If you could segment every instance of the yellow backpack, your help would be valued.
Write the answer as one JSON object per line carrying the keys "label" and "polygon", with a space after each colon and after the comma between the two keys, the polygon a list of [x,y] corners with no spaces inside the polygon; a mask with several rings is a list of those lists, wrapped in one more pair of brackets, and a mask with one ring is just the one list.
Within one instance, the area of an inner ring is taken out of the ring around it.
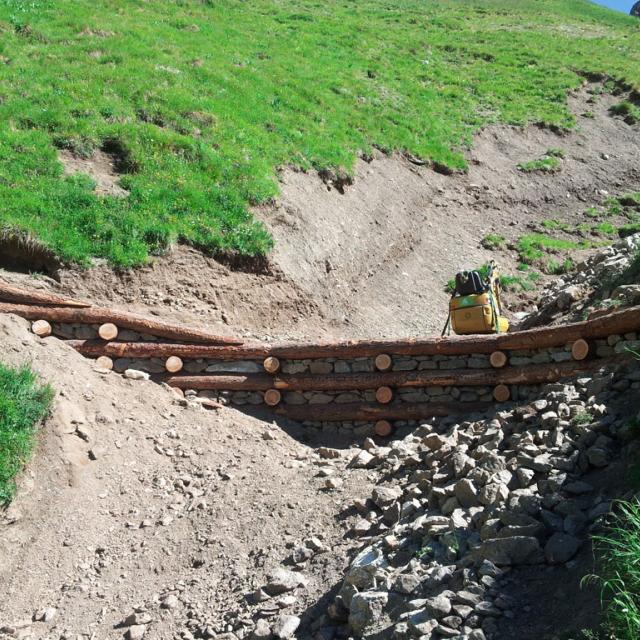
{"label": "yellow backpack", "polygon": [[501,315],[502,311],[500,295],[500,284],[496,266],[493,261],[489,264],[488,275],[484,278],[476,271],[466,271],[458,273],[455,280],[455,289],[449,304],[449,316],[443,332],[443,336],[447,331],[450,325],[454,332],[459,335],[498,333],[507,332],[509,327],[508,320]]}

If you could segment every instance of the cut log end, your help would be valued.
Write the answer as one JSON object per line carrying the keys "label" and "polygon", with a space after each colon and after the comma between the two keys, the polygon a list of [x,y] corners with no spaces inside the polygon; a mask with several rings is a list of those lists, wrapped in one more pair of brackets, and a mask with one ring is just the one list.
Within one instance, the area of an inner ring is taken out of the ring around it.
{"label": "cut log end", "polygon": [[106,341],[114,340],[118,335],[118,328],[115,324],[111,323],[105,323],[100,326],[98,330],[98,334],[100,338]]}
{"label": "cut log end", "polygon": [[270,356],[264,359],[263,365],[265,370],[269,373],[275,374],[279,371],[281,366],[280,362],[278,358],[273,356]]}
{"label": "cut log end", "polygon": [[493,396],[496,402],[505,402],[510,399],[510,391],[508,385],[500,384],[495,387],[493,392]]}
{"label": "cut log end", "polygon": [[393,362],[391,357],[387,354],[380,354],[376,356],[374,363],[375,363],[375,368],[379,371],[387,371],[391,369]]}
{"label": "cut log end", "polygon": [[393,393],[392,389],[386,386],[384,386],[377,389],[375,395],[377,402],[382,404],[386,404],[390,403],[393,399]]}
{"label": "cut log end", "polygon": [[172,373],[176,373],[182,370],[183,366],[183,362],[182,359],[176,356],[170,356],[165,363],[165,367],[168,372]]}
{"label": "cut log end", "polygon": [[270,389],[265,392],[264,397],[265,403],[269,406],[275,406],[279,404],[281,400],[281,394],[278,390],[274,389]]}
{"label": "cut log end", "polygon": [[44,320],[38,320],[32,323],[32,332],[40,337],[45,337],[51,335],[52,331],[51,325],[48,321]]}
{"label": "cut log end", "polygon": [[374,432],[377,436],[382,437],[387,437],[392,434],[393,429],[392,425],[389,421],[385,420],[380,420],[375,423],[374,428]]}
{"label": "cut log end", "polygon": [[589,354],[590,348],[589,344],[586,340],[582,339],[578,339],[572,344],[571,351],[573,359],[577,361],[581,361],[586,359]]}
{"label": "cut log end", "polygon": [[106,356],[101,356],[96,359],[95,363],[98,368],[109,370],[113,370],[113,361],[110,357]]}
{"label": "cut log end", "polygon": [[502,351],[494,351],[490,356],[490,363],[492,367],[496,368],[500,368],[504,367],[507,363],[508,359],[507,355]]}

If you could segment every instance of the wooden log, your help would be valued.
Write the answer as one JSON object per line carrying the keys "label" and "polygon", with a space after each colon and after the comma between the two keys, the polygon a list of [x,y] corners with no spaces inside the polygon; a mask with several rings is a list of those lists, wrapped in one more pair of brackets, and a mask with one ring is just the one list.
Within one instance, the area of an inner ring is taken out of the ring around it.
{"label": "wooden log", "polygon": [[590,346],[588,342],[584,339],[580,338],[573,343],[571,349],[572,356],[574,360],[579,361],[585,360],[589,354],[590,350]]}
{"label": "wooden log", "polygon": [[374,432],[377,436],[382,437],[387,437],[392,434],[393,429],[392,424],[387,420],[378,420],[374,426]]}
{"label": "wooden log", "polygon": [[57,306],[81,308],[91,307],[90,303],[69,298],[48,292],[17,287],[0,280],[0,301],[24,304],[30,304],[48,306]]}
{"label": "wooden log", "polygon": [[264,397],[265,403],[269,406],[274,406],[278,405],[281,401],[281,394],[279,390],[274,389],[270,389],[265,392]]}
{"label": "wooden log", "polygon": [[106,356],[101,356],[96,359],[95,363],[97,367],[104,369],[111,370],[113,369],[113,361],[110,357]]}
{"label": "wooden log", "polygon": [[493,351],[490,356],[490,363],[492,367],[497,368],[501,368],[505,366],[508,362],[508,358],[506,354],[502,351]]}
{"label": "wooden log", "polygon": [[163,379],[167,384],[185,389],[245,390],[265,391],[271,388],[290,391],[347,391],[377,389],[381,387],[403,388],[437,386],[495,386],[501,384],[539,384],[557,381],[581,373],[628,360],[628,355],[602,359],[531,365],[498,369],[453,370],[327,374],[284,374],[276,377],[265,374],[211,374],[187,376],[174,376]]}
{"label": "wooden log", "polygon": [[168,372],[173,373],[177,373],[183,369],[183,363],[182,359],[177,356],[170,356],[165,363],[165,368]]}
{"label": "wooden log", "polygon": [[98,333],[99,337],[106,341],[111,341],[117,338],[119,332],[118,328],[115,324],[111,323],[106,323],[101,325],[98,329]]}
{"label": "wooden log", "polygon": [[270,356],[264,359],[263,365],[265,370],[269,373],[273,374],[277,373],[280,369],[281,365],[279,359],[276,357]]}
{"label": "wooden log", "polygon": [[[532,329],[524,331],[502,334],[444,337],[395,341],[353,341],[316,344],[283,343],[270,345],[262,343],[246,344],[225,342],[230,346],[168,345],[153,343],[124,343],[116,347],[102,345],[103,352],[96,352],[96,347],[89,343],[74,341],[76,349],[83,349],[86,355],[111,355],[117,357],[159,357],[171,355],[171,351],[183,358],[209,358],[229,361],[258,359],[274,356],[280,359],[298,359],[375,357],[381,353],[413,356],[436,355],[467,355],[476,353],[489,354],[497,350],[527,350],[563,346],[580,338],[587,339],[602,338],[612,334],[622,334],[640,330],[640,307],[637,306],[612,313],[602,318],[570,324]],[[17,313],[1,303],[0,312]],[[117,349],[119,353],[107,352],[106,348]],[[189,340],[194,343],[208,340]]]}
{"label": "wooden log", "polygon": [[505,402],[510,399],[510,390],[508,386],[503,384],[500,384],[495,387],[493,391],[493,396],[496,401],[500,403]]}
{"label": "wooden log", "polygon": [[417,404],[395,403],[384,405],[368,403],[356,403],[317,405],[290,405],[282,404],[276,409],[276,413],[296,421],[342,421],[346,420],[371,421],[375,422],[379,420],[418,420],[429,417],[444,416],[466,413],[484,412],[493,406],[488,402],[446,403],[426,402]]}
{"label": "wooden log", "polygon": [[32,323],[32,332],[40,337],[45,337],[51,335],[52,331],[51,325],[48,321],[44,320],[37,320]]}
{"label": "wooden log", "polygon": [[377,370],[382,371],[387,371],[391,369],[393,362],[391,357],[387,354],[380,354],[376,356],[374,363]]}
{"label": "wooden log", "polygon": [[393,393],[392,389],[387,386],[382,386],[377,389],[375,393],[376,401],[382,404],[386,404],[390,403],[393,399]]}
{"label": "wooden log", "polygon": [[[242,341],[232,338],[215,335],[203,330],[167,323],[132,314],[94,307],[88,308],[49,307],[20,305],[7,303],[0,303],[0,313],[14,314],[32,320],[45,319],[51,322],[78,324],[97,324],[112,323],[121,328],[174,340],[181,340],[187,342],[208,343],[212,345],[241,345]],[[97,352],[93,355],[114,355],[106,351]],[[147,357],[161,357],[154,353]],[[174,354],[166,352],[166,357]]]}

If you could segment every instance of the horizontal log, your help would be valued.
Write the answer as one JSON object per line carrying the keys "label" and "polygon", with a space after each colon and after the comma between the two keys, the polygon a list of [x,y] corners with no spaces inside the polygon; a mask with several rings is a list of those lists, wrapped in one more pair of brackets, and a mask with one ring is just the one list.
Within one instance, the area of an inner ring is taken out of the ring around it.
{"label": "horizontal log", "polygon": [[[30,320],[46,319],[50,322],[86,324],[98,324],[111,323],[122,329],[128,329],[155,336],[189,342],[203,342],[220,345],[239,345],[243,342],[233,338],[215,335],[203,330],[152,320],[142,316],[95,307],[81,308],[29,306],[6,303],[0,303],[0,313],[14,314]],[[105,351],[96,355],[112,355]],[[171,353],[168,355],[180,355]]]}
{"label": "horizontal log", "polygon": [[283,343],[277,344],[245,343],[240,346],[226,346],[138,343],[97,344],[90,341],[71,341],[71,345],[86,356],[108,355],[112,357],[152,358],[176,355],[182,358],[206,358],[230,361],[241,360],[259,360],[272,356],[282,359],[375,357],[381,353],[410,356],[489,354],[497,350],[528,350],[562,346],[582,338],[587,339],[603,338],[613,334],[622,334],[640,330],[640,307],[632,307],[593,320],[504,334],[445,337],[391,341],[351,341],[316,344]]}
{"label": "horizontal log", "polygon": [[422,371],[323,374],[294,374],[274,376],[263,374],[213,374],[163,377],[163,381],[172,386],[185,389],[238,391],[242,390],[265,391],[272,388],[287,391],[342,391],[378,389],[382,387],[400,388],[436,386],[491,386],[513,384],[539,384],[551,382],[626,360],[625,356],[604,359],[511,367],[499,369]]}
{"label": "horizontal log", "polygon": [[0,301],[24,304],[31,304],[45,306],[57,306],[81,308],[91,307],[90,303],[69,298],[52,293],[43,291],[27,289],[11,285],[3,281],[0,281]]}
{"label": "horizontal log", "polygon": [[352,420],[376,422],[380,420],[418,420],[430,417],[442,417],[455,414],[484,412],[491,407],[492,403],[487,402],[427,403],[414,404],[396,403],[384,405],[368,403],[357,403],[318,405],[279,405],[276,410],[276,414],[298,421],[339,421]]}

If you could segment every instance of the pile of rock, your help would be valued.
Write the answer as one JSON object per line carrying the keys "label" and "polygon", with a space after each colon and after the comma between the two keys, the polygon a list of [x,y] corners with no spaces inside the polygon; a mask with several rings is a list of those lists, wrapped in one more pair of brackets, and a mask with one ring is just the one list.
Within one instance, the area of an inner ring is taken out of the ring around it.
{"label": "pile of rock", "polygon": [[376,447],[371,441],[355,456],[352,464],[376,469],[389,485],[376,487],[370,499],[354,505],[361,512],[351,534],[371,539],[351,564],[338,594],[325,615],[322,623],[366,637],[380,633],[397,638],[455,638],[459,640],[478,640],[495,637],[498,618],[515,616],[512,600],[502,591],[503,582],[512,567],[520,565],[572,563],[593,524],[610,510],[610,501],[582,476],[609,465],[628,442],[631,431],[628,420],[617,416],[612,404],[618,390],[640,389],[640,370],[615,375],[605,372],[567,384],[548,385],[538,401],[498,412],[495,416],[448,426],[426,424],[388,447]]}
{"label": "pile of rock", "polygon": [[575,319],[582,319],[584,315],[595,311],[594,303],[597,299],[602,308],[622,306],[631,306],[640,304],[640,284],[616,284],[623,281],[640,249],[640,232],[627,237],[599,251],[586,260],[576,265],[575,271],[556,279],[544,289],[540,297],[543,303],[536,312],[524,318],[521,328],[528,328],[564,318],[569,314]]}

